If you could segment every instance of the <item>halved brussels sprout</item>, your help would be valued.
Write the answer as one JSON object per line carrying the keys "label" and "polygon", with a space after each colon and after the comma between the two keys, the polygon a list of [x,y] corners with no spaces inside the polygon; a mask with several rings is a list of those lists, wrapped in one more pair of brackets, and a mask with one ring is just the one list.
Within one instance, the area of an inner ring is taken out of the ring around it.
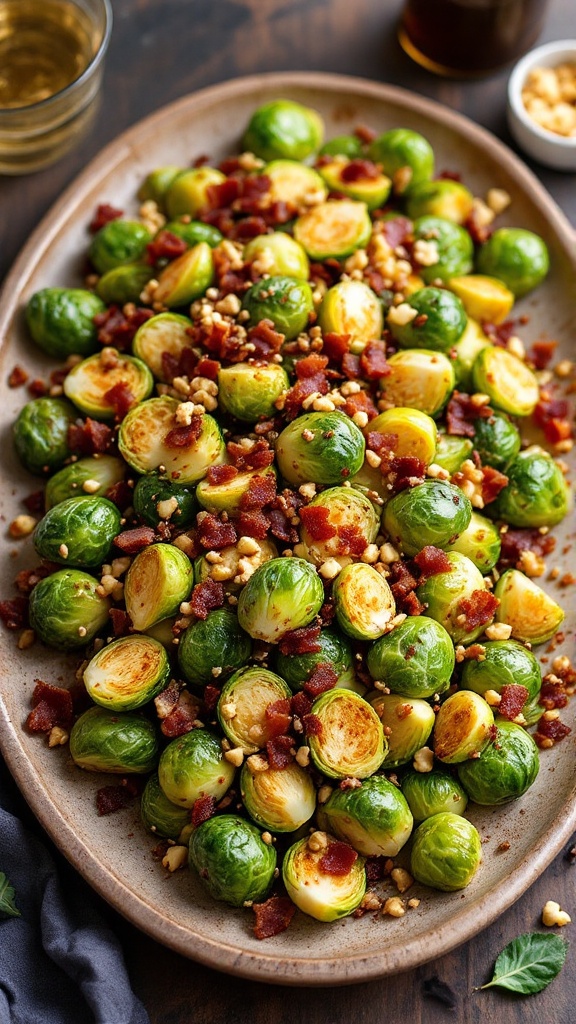
{"label": "halved brussels sprout", "polygon": [[341,688],[351,689],[361,693],[365,693],[365,687],[357,682],[354,670],[354,659],[351,647],[347,639],[334,629],[324,628],[314,642],[318,649],[314,652],[302,654],[283,654],[278,648],[275,652],[275,669],[289,685],[294,692],[301,690],[303,685],[308,679],[316,666],[320,664],[329,664],[338,676],[336,685]]}
{"label": "halved brussels sprout", "polygon": [[358,249],[367,245],[371,235],[372,225],[366,204],[352,200],[328,200],[310,208],[307,212],[298,217],[294,226],[294,236],[312,260],[322,260],[330,258],[340,259],[350,255]]}
{"label": "halved brussels sprout", "polygon": [[560,522],[569,512],[572,502],[570,489],[559,466],[547,452],[536,445],[519,453],[507,469],[508,484],[500,493],[490,508],[490,514],[505,520],[508,524],[518,527],[534,527],[553,526]]}
{"label": "halved brussels sprout", "polygon": [[110,401],[108,396],[110,391],[119,385],[127,387],[132,396],[132,404],[147,399],[153,388],[153,377],[145,363],[138,359],[112,349],[106,351],[113,353],[112,365],[103,353],[89,357],[72,368],[64,380],[63,388],[65,394],[85,415],[98,419],[113,419],[116,413],[116,407]]}
{"label": "halved brussels sprout", "polygon": [[217,669],[218,680],[224,678],[232,671],[245,664],[250,658],[252,647],[251,639],[239,626],[236,615],[230,609],[220,608],[209,612],[205,620],[199,619],[188,626],[181,636],[178,648],[178,660],[180,668],[187,681],[199,687],[215,681],[213,669]]}
{"label": "halved brussels sprout", "polygon": [[363,148],[360,138],[356,135],[347,135],[343,134],[332,138],[326,142],[319,150],[319,156],[329,156],[342,155],[351,159],[362,156]]}
{"label": "halved brussels sprout", "polygon": [[170,232],[180,238],[191,248],[201,242],[205,242],[213,249],[223,241],[223,235],[217,228],[212,225],[199,221],[189,221],[183,220],[174,220],[167,222],[162,230]]}
{"label": "halved brussels sprout", "polygon": [[474,421],[474,432],[473,447],[478,453],[483,465],[489,465],[504,472],[520,451],[521,441],[520,434],[515,424],[503,413],[495,411],[487,418],[480,418]]}
{"label": "halved brussels sprout", "polygon": [[442,547],[468,527],[471,518],[472,508],[469,500],[459,488],[446,481],[433,479],[401,491],[392,497],[385,507],[383,514],[383,526],[394,544],[401,547],[408,556],[416,555],[424,546],[431,545]]}
{"label": "halved brussels sprout", "polygon": [[153,265],[141,263],[127,264],[112,268],[100,277],[95,288],[96,293],[108,306],[113,304],[121,306],[130,302],[138,302],[140,294],[154,275]]}
{"label": "halved brussels sprout", "polygon": [[323,139],[324,127],[322,119],[316,110],[293,101],[282,99],[277,99],[263,104],[252,114],[243,138],[243,147],[266,161],[281,158],[303,160],[319,149]]}
{"label": "halved brussels sprout", "polygon": [[218,375],[218,396],[220,408],[243,422],[256,423],[259,419],[276,415],[275,402],[283,392],[289,388],[289,382],[286,372],[280,365],[272,363],[264,366],[247,363],[237,363],[220,369]]}
{"label": "halved brussels sprout", "polygon": [[410,869],[412,874],[418,881],[435,889],[447,892],[456,891],[466,887],[472,880],[482,860],[481,840],[477,830],[468,820],[460,815],[444,811],[428,818],[416,829],[412,848]]}
{"label": "halved brussels sprout", "polygon": [[559,629],[564,619],[564,612],[557,602],[532,580],[516,569],[508,569],[499,579],[494,590],[495,596],[501,601],[496,613],[496,621],[509,624],[512,628],[512,638],[536,645],[549,641]]}
{"label": "halved brussels sprout", "polygon": [[224,685],[218,703],[217,713],[220,724],[227,738],[234,747],[241,747],[245,754],[252,754],[265,747],[266,742],[274,736],[266,711],[269,705],[291,697],[291,692],[286,682],[274,673],[261,667],[248,667],[237,670]]}
{"label": "halved brussels sprout", "polygon": [[[220,561],[216,563],[208,562],[204,555],[197,557],[194,562],[195,583],[200,583],[209,578],[222,582],[227,593],[233,594],[239,591],[246,582],[246,571],[239,566],[243,557],[235,544],[219,549]],[[255,568],[269,561],[278,557],[278,550],[276,546],[270,539],[257,540],[258,551],[250,557],[250,566]]]}
{"label": "halved brussels sprout", "polygon": [[211,249],[207,242],[201,242],[187,250],[180,256],[168,263],[158,276],[158,286],[154,293],[154,301],[170,308],[185,306],[204,294],[207,288],[211,285],[214,275],[214,263]]}
{"label": "halved brussels sprout", "polygon": [[479,323],[468,315],[467,324],[463,334],[454,347],[451,355],[455,355],[454,366],[457,387],[462,391],[468,393],[474,390],[472,375],[472,368],[477,355],[482,349],[490,346],[491,342]]}
{"label": "halved brussels sprout", "polygon": [[322,809],[327,821],[327,826],[338,839],[349,842],[357,851],[365,856],[395,857],[406,843],[412,831],[413,819],[407,803],[400,789],[382,776],[374,776],[364,780],[360,787],[344,790],[335,788]]}
{"label": "halved brussels sprout", "polygon": [[99,707],[92,707],[78,718],[71,730],[69,744],[70,755],[77,766],[89,771],[123,774],[145,774],[154,769],[158,755],[158,742],[153,723],[142,715],[129,713],[121,714]]}
{"label": "halved brussels sprout", "polygon": [[144,548],[136,555],[126,575],[124,593],[126,608],[135,629],[141,632],[165,618],[176,613],[181,603],[189,597],[193,583],[193,569],[190,561],[183,551],[171,544],[155,543]]}
{"label": "halved brussels sprout", "polygon": [[311,481],[320,484],[339,484],[359,471],[364,461],[365,443],[362,432],[345,413],[336,412],[311,412],[300,416],[285,427],[276,441],[276,459],[281,474],[288,483],[298,485]]}
{"label": "halved brussels sprout", "polygon": [[296,831],[313,816],[316,806],[316,790],[311,776],[297,763],[293,762],[285,768],[279,769],[268,768],[264,771],[251,772],[250,762],[246,762],[243,767],[240,779],[241,798],[249,814],[260,827],[281,833]]}
{"label": "halved brussels sprout", "polygon": [[549,254],[545,243],[538,235],[526,229],[507,227],[496,230],[480,248],[477,257],[476,263],[478,272],[499,278],[511,290],[517,299],[536,287],[543,281],[549,270]]}
{"label": "halved brussels sprout", "polygon": [[213,186],[222,184],[226,180],[224,174],[218,170],[207,166],[185,170],[175,176],[167,187],[163,197],[163,201],[169,217],[172,221],[183,215],[188,215],[192,218],[196,217],[197,213],[208,204],[208,189]]}
{"label": "halved brussels sprout", "polygon": [[289,235],[282,231],[276,231],[269,234],[260,235],[250,240],[244,248],[243,257],[244,262],[250,264],[257,262],[259,270],[258,276],[265,274],[287,276],[294,279],[307,281],[309,274],[309,263],[308,258],[302,246]]}
{"label": "halved brussels sprout", "polygon": [[173,313],[161,313],[150,318],[139,327],[133,339],[132,346],[133,353],[147,365],[157,379],[165,383],[171,383],[173,374],[167,373],[163,363],[163,354],[174,359],[177,363],[182,351],[190,347],[191,338],[187,330],[193,326],[191,320],[187,317]]}
{"label": "halved brussels sprout", "polygon": [[46,512],[34,531],[34,545],[37,552],[42,558],[75,568],[99,568],[107,559],[114,539],[120,531],[121,515],[117,507],[106,498],[83,495],[60,502]]}
{"label": "halved brussels sprout", "polygon": [[120,425],[118,443],[121,454],[131,467],[140,473],[148,473],[157,470],[164,477],[182,484],[193,484],[203,478],[210,466],[224,460],[225,446],[219,426],[215,419],[207,414],[202,415],[200,434],[187,444],[180,443],[185,438],[177,437],[178,443],[175,447],[169,443],[171,432],[178,428],[176,412],[180,404],[177,400],[166,396],[148,399],[131,409]]}
{"label": "halved brussels sprout", "polygon": [[183,484],[162,479],[155,473],[150,473],[139,478],[134,489],[133,502],[134,512],[148,525],[156,529],[160,520],[165,519],[170,519],[171,523],[183,529],[195,524],[195,517],[198,510],[198,505],[194,490]]}
{"label": "halved brussels sprout", "polygon": [[414,223],[414,237],[416,241],[420,240],[433,241],[437,247],[439,260],[430,266],[418,268],[420,275],[427,284],[439,279],[447,282],[451,277],[467,274],[472,270],[474,250],[472,239],[468,232],[461,226],[447,219],[430,215],[426,215],[418,218]]}
{"label": "halved brussels sprout", "polygon": [[22,408],[13,426],[13,434],[14,446],[21,463],[29,472],[40,475],[60,468],[71,453],[68,441],[68,429],[77,416],[73,406],[65,399],[43,397],[27,402]]}
{"label": "halved brussels sprout", "polygon": [[370,501],[376,505],[379,514],[382,506],[389,499],[391,491],[388,488],[388,480],[383,475],[379,467],[374,467],[365,459],[358,472],[348,479],[352,488],[358,490],[367,497]]}
{"label": "halved brussels sprout", "polygon": [[488,346],[479,351],[472,368],[472,379],[475,390],[489,396],[491,404],[514,416],[526,416],[532,413],[538,401],[539,395],[538,381],[530,368],[519,358],[507,350],[498,346]]}
{"label": "halved brussels sprout", "polygon": [[256,283],[244,294],[243,307],[250,315],[250,323],[254,325],[265,318],[272,321],[275,329],[283,334],[286,340],[294,339],[306,328],[310,314],[314,309],[311,287],[308,283],[299,279],[277,275]]}
{"label": "halved brussels sprout", "polygon": [[177,806],[167,799],[160,786],[157,773],[153,773],[148,780],[142,794],[140,811],[142,821],[145,827],[157,835],[177,841],[182,831],[190,824],[190,816],[188,810]]}
{"label": "halved brussels sprout", "polygon": [[407,216],[414,220],[427,215],[443,218],[460,225],[465,223],[471,213],[473,204],[473,196],[469,189],[460,182],[447,179],[439,179],[432,181],[425,181],[411,184],[407,198],[406,208]]}
{"label": "halved brussels sprout", "polygon": [[[371,160],[381,164],[385,173],[394,180],[394,188],[397,193],[409,192],[412,186],[432,178],[434,170],[434,153],[432,147],[425,137],[412,130],[404,128],[393,128],[378,137],[370,144],[368,154]],[[403,172],[399,182],[398,172]]]}
{"label": "halved brussels sprout", "polygon": [[96,295],[88,290],[51,287],[35,292],[28,301],[25,312],[27,325],[32,338],[40,348],[55,358],[65,358],[72,354],[89,355],[98,348],[97,329],[93,319],[96,315],[105,311],[104,302]]}
{"label": "halved brussels sprout", "polygon": [[362,281],[348,280],[338,282],[326,292],[319,310],[319,324],[324,333],[332,332],[350,335],[350,350],[355,353],[360,353],[369,341],[381,338],[384,323],[382,303],[370,287]]}
{"label": "halved brussels sprout", "polygon": [[276,867],[276,852],[274,846],[264,842],[258,829],[250,823],[234,815],[220,815],[209,819],[197,828],[191,836],[189,851],[189,864],[198,874],[204,886],[213,898],[239,908],[249,901],[258,901],[266,896],[272,884]]}
{"label": "halved brussels sprout", "polygon": [[262,470],[251,470],[240,472],[229,480],[219,483],[211,484],[207,478],[202,479],[196,489],[196,497],[202,508],[212,512],[226,511],[228,513],[234,513],[240,510],[243,496],[248,492],[252,480],[269,477],[276,478],[276,474],[272,465]]}
{"label": "halved brussels sprout", "polygon": [[394,768],[410,761],[416,752],[424,746],[433,729],[435,718],[434,712],[430,704],[418,698],[407,698],[391,693],[377,695],[371,702],[381,720],[388,742],[388,750],[382,766],[385,769]]}
{"label": "halved brussels sprout", "polygon": [[201,796],[211,796],[218,801],[223,797],[233,781],[235,770],[232,764],[223,757],[220,742],[217,737],[206,729],[197,728],[169,742],[161,754],[158,769],[159,783],[166,797],[173,803],[180,807],[191,808]]}
{"label": "halved brussels sprout", "polygon": [[463,688],[474,691],[482,695],[488,690],[493,690],[500,694],[503,686],[514,685],[524,686],[528,691],[527,703],[522,710],[526,717],[526,706],[533,705],[539,694],[541,687],[541,670],[535,657],[524,645],[512,640],[503,641],[484,641],[482,645],[484,656],[483,660],[467,659],[462,663],[461,684]]}
{"label": "halved brussels sprout", "polygon": [[462,623],[462,600],[473,601],[475,594],[486,589],[486,583],[480,571],[470,558],[459,552],[451,551],[446,554],[452,568],[448,571],[435,574],[417,588],[416,592],[419,600],[426,606],[425,614],[431,617],[444,626],[455,644],[472,642],[481,634],[489,623],[485,622],[477,627],[469,626],[465,615]]}
{"label": "halved brussels sprout", "polygon": [[364,779],[373,774],[381,765],[387,750],[387,744],[381,722],[374,708],[355,692],[341,688],[333,688],[323,693],[312,705],[312,712],[322,725],[318,731],[308,736],[311,758],[317,769],[330,778],[343,779],[349,777]]}
{"label": "halved brussels sprout", "polygon": [[441,624],[426,616],[409,616],[392,631],[378,640],[370,647],[367,657],[367,667],[373,679],[384,682],[392,692],[407,698],[424,698],[439,694],[448,688],[455,663],[454,647],[450,636]]}
{"label": "halved brussels sprout", "polygon": [[459,690],[444,701],[436,716],[434,731],[434,752],[436,757],[443,762],[449,764],[459,763],[478,756],[492,739],[494,730],[494,716],[491,708],[481,696],[473,691]]}
{"label": "halved brussels sprout", "polygon": [[397,321],[396,307],[392,306],[388,314],[387,324],[396,342],[403,348],[417,348],[448,353],[462,336],[466,326],[467,318],[463,305],[458,296],[443,288],[428,286],[412,293],[409,298],[409,304],[415,315],[406,323]]}
{"label": "halved brussels sprout", "polygon": [[468,802],[467,794],[454,776],[445,771],[434,769],[430,772],[410,771],[402,780],[402,789],[415,821],[419,822],[443,812],[450,812],[454,814],[463,815]]}
{"label": "halved brussels sprout", "polygon": [[325,832],[320,832],[299,841],[289,848],[284,857],[282,868],[282,877],[289,897],[301,911],[322,922],[332,922],[350,914],[360,905],[366,890],[366,875],[363,858],[357,856],[346,873],[335,874],[330,870],[329,865],[323,866],[323,859],[328,853],[331,845],[339,840]]}
{"label": "halved brussels sprout", "polygon": [[139,708],[150,701],[167,686],[170,674],[170,667],[165,648],[157,641],[150,637],[133,634],[121,638],[104,647],[93,656],[84,672],[83,679],[89,696],[97,704],[115,711],[127,711]]}
{"label": "halved brussels sprout", "polygon": [[383,206],[389,196],[392,184],[391,179],[381,172],[372,174],[373,167],[368,174],[362,176],[362,164],[357,164],[354,169],[354,175],[348,176],[347,169],[352,160],[343,155],[337,155],[329,162],[322,162],[319,166],[319,173],[331,192],[337,192],[352,199],[365,202],[369,210],[374,210]]}
{"label": "halved brussels sprout", "polygon": [[269,196],[273,202],[285,203],[290,207],[296,209],[309,206],[310,197],[317,201],[325,200],[328,192],[324,182],[316,170],[298,161],[289,159],[276,159],[269,163],[263,168],[262,172],[270,181]]}
{"label": "halved brussels sprout", "polygon": [[146,227],[140,222],[118,218],[107,222],[97,231],[93,237],[88,250],[88,257],[98,274],[104,274],[115,267],[140,261],[146,252],[146,245],[152,240],[152,236]]}
{"label": "halved brussels sprout", "polygon": [[62,650],[70,650],[82,647],[91,641],[109,622],[110,601],[96,592],[100,582],[86,573],[71,569],[58,571],[43,579],[35,586],[30,596],[29,611],[30,625],[40,639],[49,646]]}
{"label": "halved brussels sprout", "polygon": [[490,572],[499,559],[501,547],[501,536],[499,530],[490,520],[476,512],[472,511],[470,522],[468,526],[455,540],[444,545],[444,550],[460,552],[468,557],[484,575]]}
{"label": "halved brussels sprout", "polygon": [[[47,510],[64,500],[87,493],[83,486],[88,483],[92,496],[104,497],[109,488],[124,479],[126,467],[122,460],[113,456],[103,455],[97,455],[83,458],[64,467],[48,479],[45,490],[45,506]],[[95,483],[99,484],[98,489],[94,488]]]}
{"label": "halved brussels sprout", "polygon": [[485,749],[479,758],[458,765],[458,777],[471,800],[480,805],[493,806],[504,804],[523,795],[536,779],[539,769],[539,758],[538,749],[533,739],[521,726],[508,721],[498,721],[497,732],[493,742]]}
{"label": "halved brussels sprout", "polygon": [[[378,511],[369,499],[358,490],[347,487],[334,487],[323,491],[310,501],[307,508],[318,509],[327,509],[328,513],[322,527],[321,534],[328,539],[316,539],[314,527],[315,519],[307,526],[308,519],[306,511],[301,516],[300,536],[301,544],[305,546],[305,558],[319,567],[330,558],[335,558],[342,567],[348,564],[370,544],[374,542],[378,532],[380,516]],[[342,539],[348,534],[358,540],[358,548],[354,547],[354,555],[350,555],[350,549]],[[361,541],[365,546],[359,551]]]}
{"label": "halved brussels sprout", "polygon": [[391,441],[391,450],[396,457],[415,457],[428,466],[434,459],[436,450],[437,430],[435,422],[429,415],[415,408],[401,407],[395,407],[384,411],[370,422],[366,429],[366,433],[378,432],[389,437]]}
{"label": "halved brussels sprout", "polygon": [[514,294],[508,289],[504,283],[496,278],[479,274],[470,274],[451,278],[447,283],[449,288],[461,299],[468,316],[472,317],[479,321],[486,321],[496,324],[501,324],[508,318],[514,304]]}
{"label": "halved brussels sprout", "polygon": [[139,201],[144,202],[150,200],[155,201],[158,205],[163,206],[163,200],[167,189],[176,176],[182,172],[183,168],[173,165],[169,165],[154,169],[148,173],[140,187],[137,194]]}
{"label": "halved brussels sprout", "polygon": [[467,438],[454,435],[450,435],[439,431],[437,435],[437,446],[433,461],[437,465],[446,470],[452,475],[459,470],[463,462],[469,457],[473,449],[473,443]]}
{"label": "halved brussels sprout", "polygon": [[375,640],[385,633],[396,613],[395,601],[391,590],[386,580],[373,566],[360,562],[356,562],[344,567],[335,579],[332,590],[338,624],[343,632],[354,639],[365,640]]}
{"label": "halved brussels sprout", "polygon": [[309,624],[316,616],[324,601],[324,589],[320,578],[315,569],[303,559],[290,557],[272,559],[259,566],[242,589],[238,604],[238,618],[241,626],[254,638],[276,644],[285,633]]}
{"label": "halved brussels sprout", "polygon": [[395,406],[412,408],[433,417],[443,409],[455,387],[455,373],[451,362],[443,353],[424,349],[407,349],[393,354],[388,361],[390,372],[381,381],[381,388],[384,397]]}

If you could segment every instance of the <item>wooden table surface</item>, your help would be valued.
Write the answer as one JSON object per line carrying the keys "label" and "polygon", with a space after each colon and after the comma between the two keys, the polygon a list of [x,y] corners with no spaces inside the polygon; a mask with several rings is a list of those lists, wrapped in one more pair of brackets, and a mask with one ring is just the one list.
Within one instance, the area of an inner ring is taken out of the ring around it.
{"label": "wooden table surface", "polygon": [[[505,121],[506,70],[479,81],[443,81],[416,67],[402,52],[395,38],[400,0],[113,0],[115,23],[108,59],[102,108],[90,138],[63,162],[29,177],[0,178],[0,279],[4,276],[28,234],[68,183],[105,144],[144,115],[189,92],[226,79],[259,71],[308,69],[359,75],[399,85],[432,97],[478,121],[509,144]],[[162,947],[104,907],[106,915],[123,942],[132,983],[148,1009],[152,1024],[290,1024],[304,1018],[308,1024],[379,1024],[402,1021],[419,1024],[454,1021],[460,1024],[573,1024],[576,1019],[576,943],[558,980],[541,994],[521,999],[491,990],[473,994],[472,989],[488,980],[495,957],[503,946],[520,933],[540,928],[540,913],[547,899],[555,899],[572,914],[575,923],[562,934],[576,930],[576,870],[565,853],[560,853],[537,883],[506,913],[473,940],[444,957],[409,973],[359,986],[322,990],[271,987],[227,977],[183,958]],[[576,8],[573,0],[552,0],[541,41],[576,37]],[[576,226],[576,177],[531,166]],[[450,986],[457,1004],[453,1009],[426,995],[424,983],[435,976]]]}

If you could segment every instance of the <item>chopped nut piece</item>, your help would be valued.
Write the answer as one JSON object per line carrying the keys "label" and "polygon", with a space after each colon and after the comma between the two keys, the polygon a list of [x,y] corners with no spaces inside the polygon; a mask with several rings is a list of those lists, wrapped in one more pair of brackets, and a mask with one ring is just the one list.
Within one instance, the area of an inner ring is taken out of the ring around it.
{"label": "chopped nut piece", "polygon": [[360,905],[362,910],[372,911],[376,911],[380,910],[382,906],[382,902],[375,892],[368,890],[365,894]]}
{"label": "chopped nut piece", "polygon": [[231,720],[235,717],[237,712],[236,705],[232,702],[228,702],[221,705],[220,712],[223,718],[227,720]]}
{"label": "chopped nut piece", "polygon": [[544,575],[546,569],[546,565],[544,559],[531,550],[523,550],[520,554],[518,567],[529,577],[538,577]]}
{"label": "chopped nut piece", "polygon": [[249,770],[252,774],[268,770],[268,761],[261,755],[255,754],[248,757],[246,762]]}
{"label": "chopped nut piece", "polygon": [[308,848],[314,852],[318,852],[328,847],[328,839],[326,833],[321,831],[315,831],[310,836],[308,840]]}
{"label": "chopped nut piece", "polygon": [[54,726],[50,731],[48,737],[48,746],[51,748],[64,745],[68,742],[69,736],[68,731],[59,726]]}
{"label": "chopped nut piece", "polygon": [[38,521],[32,515],[21,514],[16,517],[9,525],[8,532],[11,538],[16,539],[20,539],[30,535],[33,531]]}
{"label": "chopped nut piece", "polygon": [[318,793],[318,802],[321,804],[326,803],[333,791],[332,787],[328,784],[324,784],[319,788]]}
{"label": "chopped nut piece", "polygon": [[400,893],[404,893],[406,891],[413,885],[414,881],[413,877],[409,873],[409,872],[402,868],[394,868],[391,872],[391,877]]}
{"label": "chopped nut piece", "polygon": [[492,188],[488,190],[486,197],[486,202],[490,209],[497,215],[503,212],[511,203],[511,198],[508,192],[500,188]]}
{"label": "chopped nut piece", "polygon": [[302,746],[298,748],[295,759],[298,764],[302,767],[307,767],[310,762],[310,748],[307,746]]}
{"label": "chopped nut piece", "polygon": [[18,649],[23,650],[27,649],[33,645],[35,641],[35,632],[31,629],[24,629],[21,633],[18,639],[17,645]]}
{"label": "chopped nut piece", "polygon": [[501,702],[501,695],[496,691],[492,689],[487,689],[483,694],[484,699],[489,705],[494,707],[498,706]]}
{"label": "chopped nut piece", "polygon": [[341,570],[342,567],[336,558],[331,558],[322,563],[318,571],[320,575],[327,580],[334,579]]}
{"label": "chopped nut piece", "polygon": [[391,307],[388,313],[388,322],[401,326],[405,326],[414,320],[418,314],[418,311],[405,301],[396,306]]}
{"label": "chopped nut piece", "polygon": [[506,640],[510,638],[512,631],[512,626],[506,623],[498,622],[488,626],[485,630],[485,635],[491,640]]}
{"label": "chopped nut piece", "polygon": [[416,751],[414,756],[413,763],[414,770],[423,773],[432,771],[433,765],[433,752],[429,747],[425,746]]}
{"label": "chopped nut piece", "polygon": [[224,758],[231,763],[236,767],[240,767],[244,760],[244,753],[242,747],[237,747],[224,752]]}
{"label": "chopped nut piece", "polygon": [[91,478],[84,481],[82,485],[83,491],[88,494],[94,494],[99,490],[101,485],[99,481]]}
{"label": "chopped nut piece", "polygon": [[546,902],[542,911],[542,921],[543,925],[550,927],[557,926],[562,927],[572,922],[568,913],[562,910],[557,902],[550,900]]}
{"label": "chopped nut piece", "polygon": [[68,557],[68,552],[69,554],[68,548],[66,544],[62,543],[59,548],[58,551],[59,555],[64,559]]}
{"label": "chopped nut piece", "polygon": [[159,501],[156,506],[157,513],[160,519],[168,520],[178,510],[178,502],[177,497],[173,496],[167,499]]}
{"label": "chopped nut piece", "polygon": [[188,858],[188,847],[181,845],[175,845],[169,847],[162,861],[162,866],[172,872],[181,869],[186,865]]}
{"label": "chopped nut piece", "polygon": [[410,898],[408,901],[407,906],[410,908],[417,908],[420,904],[420,899],[416,898]]}
{"label": "chopped nut piece", "polygon": [[403,901],[398,897],[391,897],[386,900],[383,907],[383,914],[391,916],[395,918],[399,918],[405,915],[406,909]]}
{"label": "chopped nut piece", "polygon": [[254,538],[247,536],[241,536],[237,544],[237,550],[240,555],[250,556],[259,554],[261,550],[259,544]]}

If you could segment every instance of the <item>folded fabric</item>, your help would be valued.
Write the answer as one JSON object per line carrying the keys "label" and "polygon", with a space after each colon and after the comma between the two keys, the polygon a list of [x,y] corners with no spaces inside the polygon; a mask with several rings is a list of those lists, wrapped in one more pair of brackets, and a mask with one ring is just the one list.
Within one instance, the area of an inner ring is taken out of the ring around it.
{"label": "folded fabric", "polygon": [[0,767],[0,871],[6,875],[15,891],[15,902],[22,915],[0,920],[0,1024],[137,1024],[150,1024],[146,1011],[131,989],[120,945],[96,906],[97,898],[70,866],[61,859],[31,815],[2,761]]}

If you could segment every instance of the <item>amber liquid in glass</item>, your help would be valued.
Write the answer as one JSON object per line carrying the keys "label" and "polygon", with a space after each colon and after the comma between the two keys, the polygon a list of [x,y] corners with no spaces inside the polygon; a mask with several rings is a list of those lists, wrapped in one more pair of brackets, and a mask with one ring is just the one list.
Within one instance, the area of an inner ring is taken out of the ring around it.
{"label": "amber liquid in glass", "polygon": [[93,57],[98,40],[94,36],[94,28],[86,14],[76,5],[65,0],[0,0],[0,109],[23,108],[42,101],[60,92],[81,75]]}
{"label": "amber liquid in glass", "polygon": [[542,28],[547,0],[407,0],[399,31],[400,42],[405,51],[417,62],[429,70],[444,75],[473,76],[504,66],[524,53],[533,45]]}

